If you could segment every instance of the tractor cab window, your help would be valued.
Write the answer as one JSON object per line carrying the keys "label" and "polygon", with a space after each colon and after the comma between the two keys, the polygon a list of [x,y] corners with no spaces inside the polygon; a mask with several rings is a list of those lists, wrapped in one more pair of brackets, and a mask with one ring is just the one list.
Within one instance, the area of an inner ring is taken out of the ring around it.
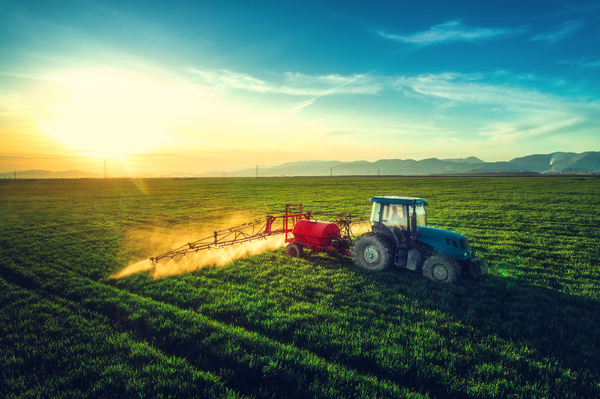
{"label": "tractor cab window", "polygon": [[381,218],[380,215],[381,208],[380,203],[373,203],[373,206],[371,218],[371,222],[379,222]]}
{"label": "tractor cab window", "polygon": [[[417,226],[427,226],[426,222],[426,218],[425,207],[423,204],[417,204],[416,208]],[[413,211],[413,207],[409,205],[410,212],[410,216],[408,217],[412,217]]]}
{"label": "tractor cab window", "polygon": [[381,204],[380,207],[381,222],[388,226],[396,226],[406,228],[408,222],[406,213],[404,205],[394,204]]}

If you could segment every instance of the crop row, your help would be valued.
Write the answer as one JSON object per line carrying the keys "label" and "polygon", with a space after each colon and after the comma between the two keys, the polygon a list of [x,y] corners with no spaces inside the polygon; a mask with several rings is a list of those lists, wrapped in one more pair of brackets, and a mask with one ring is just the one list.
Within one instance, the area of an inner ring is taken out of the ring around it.
{"label": "crop row", "polygon": [[390,272],[378,275],[364,274],[354,269],[350,261],[317,256],[302,260],[291,260],[280,252],[266,254],[239,261],[225,269],[204,270],[196,273],[149,281],[143,275],[127,277],[115,284],[122,289],[207,316],[307,350],[329,360],[364,373],[370,373],[420,392],[428,392],[435,396],[453,396],[507,397],[512,395],[565,397],[575,390],[579,394],[594,396],[600,392],[597,381],[600,335],[592,322],[597,316],[594,304],[580,298],[572,298],[546,289],[516,284],[513,279],[501,278],[467,281],[456,287],[439,287],[410,272]]}
{"label": "crop row", "polygon": [[[96,283],[88,279],[39,265],[23,264],[19,262],[8,262],[9,266],[2,266],[2,274],[22,285],[41,290],[49,295],[75,303],[87,312],[101,315],[124,336],[151,347],[165,356],[184,360],[188,366],[198,370],[211,370],[225,386],[246,395],[256,395],[262,397],[345,397],[419,397],[405,388],[374,376],[361,374],[351,369],[328,362],[322,358],[292,345],[285,345],[244,329],[217,322],[195,312],[127,293],[112,287]],[[152,360],[137,357],[137,367],[152,364]],[[66,329],[59,332],[61,342],[71,334]],[[83,329],[82,334],[93,340],[96,336]],[[48,336],[49,332],[45,327],[44,335]]]}
{"label": "crop row", "polygon": [[192,390],[200,396],[218,398],[235,398],[241,396],[232,390],[225,388],[219,378],[212,374],[198,370],[179,357],[166,355],[143,341],[136,341],[128,334],[115,330],[107,318],[72,301],[53,296],[40,295],[0,278],[0,328],[3,332],[0,338],[0,377],[2,381],[0,395],[5,398],[28,397],[77,398],[90,397],[187,397]]}

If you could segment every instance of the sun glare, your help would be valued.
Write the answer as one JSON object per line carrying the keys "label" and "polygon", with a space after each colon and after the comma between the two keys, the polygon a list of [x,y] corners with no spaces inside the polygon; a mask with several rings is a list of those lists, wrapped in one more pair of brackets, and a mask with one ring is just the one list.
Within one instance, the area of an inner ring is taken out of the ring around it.
{"label": "sun glare", "polygon": [[70,97],[61,104],[52,106],[52,119],[40,122],[40,127],[54,139],[72,148],[93,156],[115,158],[137,153],[151,152],[154,148],[172,143],[177,140],[169,133],[177,118],[182,102],[188,99],[181,93],[182,88],[129,79],[96,74],[80,74],[73,77],[56,79],[70,88]]}
{"label": "sun glare", "polygon": [[174,83],[162,82],[134,75],[119,76],[94,73],[83,73],[54,79],[68,89],[68,95],[62,95],[46,114],[37,117],[39,127],[52,139],[85,156],[113,159],[118,158],[124,164],[129,164],[134,154],[181,153],[191,151],[201,160],[209,154],[248,153],[253,155],[258,151],[270,151],[272,147],[281,147],[281,141],[300,136],[308,139],[326,130],[320,124],[288,114],[287,110],[258,102],[247,103],[234,96],[192,83]]}

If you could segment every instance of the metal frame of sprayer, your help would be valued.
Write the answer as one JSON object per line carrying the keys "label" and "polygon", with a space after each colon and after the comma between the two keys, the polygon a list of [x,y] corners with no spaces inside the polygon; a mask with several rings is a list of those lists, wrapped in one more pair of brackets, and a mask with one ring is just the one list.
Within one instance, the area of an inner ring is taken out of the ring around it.
{"label": "metal frame of sprayer", "polygon": [[[293,234],[293,230],[297,222],[301,220],[310,220],[313,213],[310,212],[302,213],[302,204],[287,204],[285,207],[285,215],[273,216],[269,215],[251,222],[243,224],[222,230],[214,231],[212,236],[188,243],[180,247],[149,259],[150,263],[155,267],[160,259],[170,258],[172,259],[179,255],[186,255],[192,253],[198,253],[199,251],[222,248],[236,244],[265,239],[271,236],[284,234],[286,243],[296,242]],[[350,235],[349,226],[351,222],[351,217],[349,214],[347,219],[339,217],[333,222],[340,226],[340,230],[345,232],[346,236]],[[317,212],[313,214],[323,215],[327,215],[322,212]]]}

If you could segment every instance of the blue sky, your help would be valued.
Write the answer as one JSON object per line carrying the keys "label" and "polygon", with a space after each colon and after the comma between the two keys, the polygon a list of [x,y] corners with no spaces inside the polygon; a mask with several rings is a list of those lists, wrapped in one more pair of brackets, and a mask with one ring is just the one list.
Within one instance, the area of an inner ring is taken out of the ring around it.
{"label": "blue sky", "polygon": [[478,157],[486,161],[505,161],[524,155],[562,151],[579,152],[600,150],[600,1],[407,2],[403,1],[341,2],[221,1],[0,1],[0,141],[0,170],[75,169],[101,173],[104,157],[115,167],[114,174],[151,173],[155,174],[194,173],[313,159],[349,161],[358,160]]}

